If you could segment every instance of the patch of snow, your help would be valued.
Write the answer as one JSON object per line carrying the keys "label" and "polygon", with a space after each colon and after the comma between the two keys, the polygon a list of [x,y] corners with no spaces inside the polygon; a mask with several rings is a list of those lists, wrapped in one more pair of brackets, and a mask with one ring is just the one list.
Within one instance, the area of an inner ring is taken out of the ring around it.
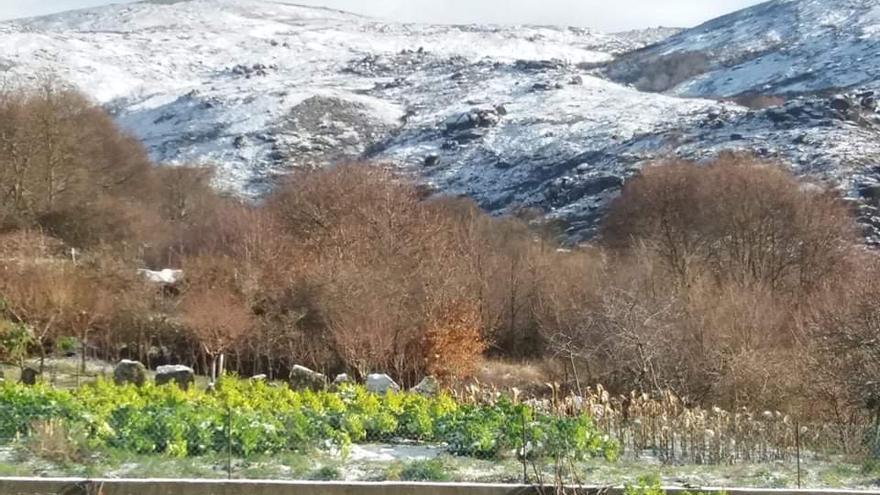
{"label": "patch of snow", "polygon": [[[406,51],[429,53],[432,64],[444,64],[453,59],[468,65],[482,60],[557,59],[571,63],[608,61],[613,54],[662,37],[665,31],[656,30],[641,37],[637,32],[613,36],[582,29],[522,26],[441,26],[389,23],[347,13],[268,0],[191,0],[183,2],[146,2],[108,6],[0,23],[0,57],[4,62],[6,81],[26,82],[48,71],[75,85],[112,110],[120,124],[143,140],[155,160],[172,164],[199,163],[219,164],[218,186],[250,195],[264,192],[266,179],[297,163],[278,163],[276,147],[261,137],[278,133],[277,128],[289,110],[314,95],[329,96],[360,103],[380,122],[398,123],[413,100],[377,98],[364,92],[395,77],[407,77],[420,69],[414,60],[396,65],[389,72],[369,77],[354,76],[344,70],[354,60],[370,55],[391,59]],[[249,144],[236,148],[235,142]]]}
{"label": "patch of snow", "polygon": [[171,285],[178,283],[179,281],[183,279],[183,270],[165,269],[158,271],[143,269],[139,269],[138,272],[143,278],[152,283]]}
{"label": "patch of snow", "polygon": [[634,55],[630,62],[636,71],[647,62],[674,54],[703,53],[710,58],[710,70],[698,77],[686,80],[669,91],[673,94],[690,97],[731,96],[747,92],[798,93],[876,83],[880,76],[880,40],[876,39],[880,28],[880,3],[876,0],[773,0],[711,21],[671,37],[656,46]]}
{"label": "patch of snow", "polygon": [[348,460],[358,462],[382,462],[426,460],[433,459],[447,452],[442,446],[421,445],[402,445],[380,444],[355,444],[350,447]]}

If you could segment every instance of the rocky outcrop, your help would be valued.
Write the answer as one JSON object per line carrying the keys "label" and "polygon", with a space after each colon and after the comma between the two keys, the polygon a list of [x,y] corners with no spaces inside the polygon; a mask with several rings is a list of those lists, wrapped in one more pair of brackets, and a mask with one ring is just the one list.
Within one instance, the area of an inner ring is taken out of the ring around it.
{"label": "rocky outcrop", "polygon": [[277,65],[267,65],[260,63],[255,63],[250,65],[240,64],[234,66],[230,69],[230,73],[236,76],[241,76],[247,79],[254,77],[265,77],[272,71],[277,70]]}
{"label": "rocky outcrop", "polygon": [[451,116],[444,122],[444,126],[447,133],[453,133],[480,128],[488,128],[496,126],[501,121],[501,116],[498,108],[493,108],[489,109],[483,108],[476,108],[466,112]]}
{"label": "rocky outcrop", "polygon": [[544,60],[521,60],[514,61],[514,67],[516,70],[528,72],[541,72],[559,70],[566,68],[568,64],[563,60],[556,59]]}
{"label": "rocky outcrop", "polygon": [[401,122],[390,119],[388,115],[377,115],[375,109],[359,100],[317,95],[306,99],[290,109],[270,135],[265,136],[273,151],[273,160],[280,162],[294,161],[302,166],[320,166],[330,163],[356,159],[369,151],[370,147],[388,138],[399,126]]}
{"label": "rocky outcrop", "polygon": [[877,111],[877,105],[873,90],[853,93],[838,94],[829,98],[815,97],[801,97],[786,102],[783,106],[764,110],[763,115],[780,128],[827,126],[837,122],[846,122],[870,129],[880,130],[880,115]]}
{"label": "rocky outcrop", "polygon": [[367,77],[381,77],[396,76],[400,80],[400,75],[447,63],[452,66],[456,66],[456,60],[444,60],[439,57],[434,57],[422,47],[415,49],[404,49],[394,54],[372,54],[350,61],[343,69],[344,73]]}
{"label": "rocky outcrop", "polygon": [[440,162],[440,156],[437,154],[430,154],[425,157],[424,161],[424,165],[427,167],[432,167],[438,165]]}
{"label": "rocky outcrop", "polygon": [[609,190],[618,190],[623,184],[623,180],[620,176],[589,174],[587,175],[569,175],[554,179],[547,187],[546,197],[549,205],[557,207],[565,205],[585,196],[595,196]]}
{"label": "rocky outcrop", "polygon": [[542,92],[555,90],[564,88],[564,86],[561,82],[541,81],[542,82],[537,82],[532,85],[531,90],[533,92]]}

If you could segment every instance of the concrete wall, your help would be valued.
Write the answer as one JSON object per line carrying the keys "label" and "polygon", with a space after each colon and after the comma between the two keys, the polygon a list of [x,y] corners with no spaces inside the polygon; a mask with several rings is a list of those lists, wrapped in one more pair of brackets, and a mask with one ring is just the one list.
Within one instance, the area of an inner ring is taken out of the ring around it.
{"label": "concrete wall", "polygon": [[5,495],[516,495],[535,494],[534,490],[522,487],[499,485],[376,483],[300,482],[227,480],[107,480],[57,479],[9,478],[0,480],[0,494]]}
{"label": "concrete wall", "polygon": [[[89,480],[70,478],[0,478],[0,495],[556,495],[552,486],[545,489],[512,485],[449,484],[427,483],[396,483],[294,482],[278,481],[212,480]],[[816,490],[726,489],[728,495],[880,495],[879,491]],[[593,495],[622,495],[622,490],[615,488],[584,487],[576,492]],[[667,494],[680,495],[686,490],[678,488],[667,488]]]}

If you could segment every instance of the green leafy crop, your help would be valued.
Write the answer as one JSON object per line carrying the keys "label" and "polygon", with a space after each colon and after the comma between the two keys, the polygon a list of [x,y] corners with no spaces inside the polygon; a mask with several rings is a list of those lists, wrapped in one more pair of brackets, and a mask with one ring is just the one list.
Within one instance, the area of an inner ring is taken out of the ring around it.
{"label": "green leafy crop", "polygon": [[30,434],[30,426],[38,421],[59,419],[88,433],[90,443],[139,454],[156,454],[179,457],[231,452],[237,456],[263,455],[326,448],[345,449],[352,442],[420,442],[445,443],[452,454],[484,458],[499,458],[525,452],[535,457],[565,454],[579,458],[598,455],[609,457],[616,455],[615,444],[599,434],[588,417],[559,417],[534,413],[525,407],[504,401],[489,405],[460,405],[447,395],[428,397],[406,392],[377,395],[357,386],[346,386],[334,392],[297,391],[264,383],[226,378],[210,393],[193,390],[183,391],[173,386],[119,386],[102,380],[73,390],[57,390],[44,385],[29,387],[13,384],[0,384],[0,442],[8,442],[19,436]]}

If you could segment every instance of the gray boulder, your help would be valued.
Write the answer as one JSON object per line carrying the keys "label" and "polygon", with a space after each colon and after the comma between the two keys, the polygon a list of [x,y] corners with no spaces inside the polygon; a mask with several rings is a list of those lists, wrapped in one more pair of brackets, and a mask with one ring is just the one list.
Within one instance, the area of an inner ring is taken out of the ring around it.
{"label": "gray boulder", "polygon": [[563,85],[559,82],[546,81],[544,82],[537,82],[531,86],[531,92],[544,92],[563,88]]}
{"label": "gray boulder", "polygon": [[365,387],[368,391],[379,394],[383,394],[389,391],[393,391],[396,392],[400,390],[400,386],[386,374],[371,374],[366,377]]}
{"label": "gray boulder", "polygon": [[484,109],[476,108],[469,111],[449,117],[444,123],[447,133],[452,133],[471,130],[481,128],[487,128],[496,126],[501,120],[499,113],[497,109]]}
{"label": "gray boulder", "polygon": [[168,365],[158,367],[156,371],[155,380],[156,385],[158,386],[173,382],[183,390],[187,390],[195,381],[195,374],[192,368],[182,365]]}
{"label": "gray boulder", "polygon": [[298,390],[311,390],[316,391],[325,389],[327,382],[326,376],[303,366],[295,365],[290,372],[289,385],[291,389]]}
{"label": "gray boulder", "polygon": [[254,382],[265,382],[268,380],[268,376],[265,374],[259,374],[253,376],[249,378],[249,381]]}
{"label": "gray boulder", "polygon": [[348,374],[343,373],[337,375],[333,381],[333,386],[338,386],[344,384],[350,384],[355,382]]}
{"label": "gray boulder", "polygon": [[852,102],[844,95],[837,95],[831,98],[830,103],[831,108],[840,111],[845,111],[849,110],[852,106]]}
{"label": "gray boulder", "polygon": [[132,384],[139,386],[143,386],[146,381],[147,375],[145,366],[141,362],[126,359],[119,362],[114,370],[114,381],[117,385]]}
{"label": "gray boulder", "polygon": [[440,390],[440,385],[438,381],[435,377],[431,376],[426,376],[414,387],[410,391],[426,396],[435,396]]}
{"label": "gray boulder", "polygon": [[436,166],[440,161],[440,156],[436,154],[430,154],[425,157],[424,162],[424,166],[429,167]]}
{"label": "gray boulder", "polygon": [[20,382],[25,385],[35,385],[39,379],[40,375],[39,371],[35,369],[30,367],[25,367],[21,372],[20,378]]}
{"label": "gray boulder", "polygon": [[516,61],[514,64],[515,69],[523,71],[538,72],[553,70],[558,70],[563,68],[568,64],[564,61],[559,59],[539,60],[525,60],[521,59]]}

